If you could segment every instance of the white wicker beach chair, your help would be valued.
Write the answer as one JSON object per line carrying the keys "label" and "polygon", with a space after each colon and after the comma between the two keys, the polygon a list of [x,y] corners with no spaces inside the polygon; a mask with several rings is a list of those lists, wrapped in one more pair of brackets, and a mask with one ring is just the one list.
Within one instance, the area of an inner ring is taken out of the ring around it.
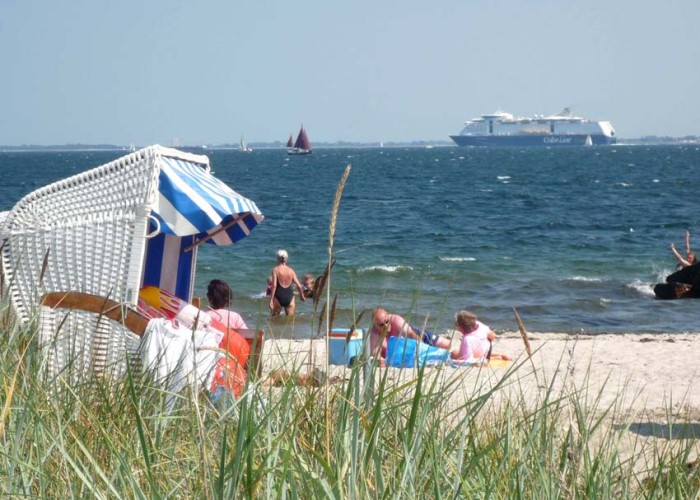
{"label": "white wicker beach chair", "polygon": [[[208,158],[155,145],[138,151],[99,167],[44,187],[25,196],[11,211],[0,214],[0,229],[3,282],[18,319],[24,322],[38,320],[39,341],[50,377],[65,373],[68,384],[80,383],[93,374],[105,377],[120,377],[125,373],[128,354],[138,348],[139,338],[122,325],[91,312],[40,307],[40,297],[47,292],[76,291],[109,298],[126,307],[136,305],[140,288],[145,284],[159,286],[187,300],[191,300],[198,243],[230,244],[247,235],[264,218],[254,203],[239,195],[211,175]],[[186,199],[188,206],[180,209],[172,197],[175,190],[175,199]]]}

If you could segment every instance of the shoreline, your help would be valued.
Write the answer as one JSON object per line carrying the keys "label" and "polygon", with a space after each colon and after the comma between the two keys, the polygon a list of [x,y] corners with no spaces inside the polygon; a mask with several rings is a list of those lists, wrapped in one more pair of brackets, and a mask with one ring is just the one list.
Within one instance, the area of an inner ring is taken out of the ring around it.
{"label": "shoreline", "polygon": [[[504,366],[500,363],[487,367],[428,367],[425,372],[426,380],[436,381],[437,385],[428,384],[432,391],[447,387],[450,391],[449,406],[458,408],[470,399],[487,395],[491,412],[500,412],[504,408],[541,408],[545,401],[562,401],[573,419],[582,416],[589,422],[599,422],[594,427],[595,441],[599,443],[617,435],[617,449],[622,460],[630,459],[636,472],[644,472],[645,463],[653,463],[659,450],[687,446],[693,447],[687,460],[696,461],[700,455],[700,368],[696,357],[700,350],[700,333],[672,334],[647,334],[643,333],[576,335],[557,333],[528,333],[533,355],[528,359],[520,332],[507,332],[498,335],[493,348],[494,353],[506,354],[513,359]],[[268,339],[264,345],[262,385],[266,391],[280,379],[277,371],[307,375],[305,380],[313,380],[317,373],[328,376],[332,383],[348,379],[350,368],[330,365],[329,372],[325,374],[325,343],[323,339],[308,340]],[[402,388],[410,398],[418,372],[416,368],[389,368],[379,368],[381,376],[386,375],[389,387]],[[308,364],[309,351],[313,351],[313,365]],[[569,427],[571,421],[557,423]]]}

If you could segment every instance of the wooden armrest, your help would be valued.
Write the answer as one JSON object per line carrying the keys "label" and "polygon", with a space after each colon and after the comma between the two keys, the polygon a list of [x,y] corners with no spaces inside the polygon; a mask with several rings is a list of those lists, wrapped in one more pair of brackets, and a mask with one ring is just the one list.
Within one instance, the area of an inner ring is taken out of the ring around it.
{"label": "wooden armrest", "polygon": [[117,322],[122,324],[132,332],[141,337],[144,335],[149,319],[139,312],[115,301],[104,297],[86,293],[73,291],[68,291],[64,292],[52,292],[42,295],[41,300],[42,305],[53,308],[61,308],[88,311],[105,316]]}
{"label": "wooden armrest", "polygon": [[251,371],[256,373],[258,375],[262,375],[262,353],[264,341],[264,330],[246,329],[239,329],[235,331],[244,338],[251,348],[251,353],[247,364],[251,367]]}

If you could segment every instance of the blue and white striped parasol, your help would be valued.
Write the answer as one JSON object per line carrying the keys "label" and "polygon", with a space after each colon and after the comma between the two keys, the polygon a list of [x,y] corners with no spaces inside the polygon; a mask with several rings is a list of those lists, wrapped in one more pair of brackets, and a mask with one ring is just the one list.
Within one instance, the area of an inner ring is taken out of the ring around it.
{"label": "blue and white striped parasol", "polygon": [[247,236],[264,218],[262,214],[254,202],[242,196],[212,175],[208,167],[177,158],[161,157],[159,180],[159,196],[154,208],[154,216],[159,220],[163,233],[182,237],[194,235],[196,240],[201,240],[218,245],[230,245]]}

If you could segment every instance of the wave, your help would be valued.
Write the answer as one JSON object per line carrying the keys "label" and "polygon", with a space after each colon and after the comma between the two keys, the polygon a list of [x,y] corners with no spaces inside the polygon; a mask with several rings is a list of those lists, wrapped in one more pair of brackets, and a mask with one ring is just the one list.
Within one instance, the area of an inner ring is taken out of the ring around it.
{"label": "wave", "polygon": [[445,262],[475,262],[477,259],[473,257],[445,257],[441,256],[440,255],[439,260]]}
{"label": "wave", "polygon": [[627,288],[639,293],[640,294],[646,296],[655,297],[652,286],[650,283],[639,280],[635,280],[625,285]]}
{"label": "wave", "polygon": [[604,281],[604,279],[602,278],[596,277],[576,276],[572,276],[574,277],[567,278],[566,281],[583,282],[592,282],[599,283]]}
{"label": "wave", "polygon": [[392,274],[399,273],[405,271],[413,271],[413,267],[409,266],[401,265],[390,266],[388,265],[379,265],[375,266],[362,267],[358,269],[358,273],[363,274],[363,273],[380,272]]}
{"label": "wave", "polygon": [[505,176],[497,176],[497,179],[503,181],[512,179],[511,178],[511,176],[503,175]]}

